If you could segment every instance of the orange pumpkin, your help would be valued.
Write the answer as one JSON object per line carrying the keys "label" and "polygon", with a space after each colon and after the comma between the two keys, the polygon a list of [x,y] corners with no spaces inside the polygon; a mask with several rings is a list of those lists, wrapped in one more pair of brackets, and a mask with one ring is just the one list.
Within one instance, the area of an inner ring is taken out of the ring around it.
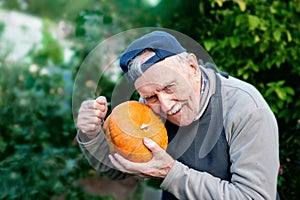
{"label": "orange pumpkin", "polygon": [[146,146],[144,145],[142,140],[146,137],[151,139],[164,149],[167,147],[168,139],[167,132],[162,121],[151,109],[151,108],[144,104],[136,101],[127,101],[115,107],[112,112],[105,121],[104,126],[104,131],[112,153],[117,153],[121,155],[125,158],[131,161],[136,162],[147,162],[152,158],[152,154]]}

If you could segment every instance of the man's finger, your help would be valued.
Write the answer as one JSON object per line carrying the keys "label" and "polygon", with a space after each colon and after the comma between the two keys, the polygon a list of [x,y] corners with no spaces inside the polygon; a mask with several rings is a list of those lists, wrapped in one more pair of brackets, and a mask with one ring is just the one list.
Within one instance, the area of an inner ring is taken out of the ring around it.
{"label": "man's finger", "polygon": [[108,109],[107,101],[105,96],[99,96],[95,101],[98,107],[100,106],[100,108],[97,108],[100,110],[106,114],[106,113]]}
{"label": "man's finger", "polygon": [[96,98],[96,102],[101,105],[106,105],[107,103],[106,97],[102,96],[100,96]]}
{"label": "man's finger", "polygon": [[159,145],[149,138],[144,138],[143,141],[144,145],[153,153],[161,151],[162,149]]}
{"label": "man's finger", "polygon": [[118,154],[114,154],[114,158],[126,169],[129,171],[133,172],[131,173],[136,173],[144,171],[145,167],[146,167],[147,163],[142,163],[132,162],[126,159],[120,155]]}
{"label": "man's finger", "polygon": [[113,157],[115,156],[109,155],[108,156],[109,158],[114,167],[119,170],[123,172],[126,172],[125,168]]}

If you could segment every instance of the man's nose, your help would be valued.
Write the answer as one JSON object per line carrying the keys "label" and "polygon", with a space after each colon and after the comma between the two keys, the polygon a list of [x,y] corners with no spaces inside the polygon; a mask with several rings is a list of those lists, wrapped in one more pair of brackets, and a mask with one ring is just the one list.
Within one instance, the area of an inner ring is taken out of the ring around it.
{"label": "man's nose", "polygon": [[161,111],[165,114],[169,111],[170,111],[173,106],[174,102],[173,104],[170,96],[171,95],[169,95],[162,93],[160,94],[158,94],[158,98],[160,103]]}

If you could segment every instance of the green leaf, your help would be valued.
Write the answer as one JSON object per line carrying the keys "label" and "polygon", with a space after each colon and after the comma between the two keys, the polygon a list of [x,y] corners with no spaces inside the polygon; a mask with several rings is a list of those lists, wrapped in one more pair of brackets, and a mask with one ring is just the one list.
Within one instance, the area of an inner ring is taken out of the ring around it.
{"label": "green leaf", "polygon": [[238,37],[233,37],[235,36],[229,38],[230,44],[232,48],[235,48],[240,45],[240,41]]}
{"label": "green leaf", "polygon": [[206,40],[208,41],[204,41],[204,46],[207,51],[210,51],[212,48],[213,47],[216,45],[216,42],[212,40]]}
{"label": "green leaf", "polygon": [[264,95],[265,97],[269,97],[273,92],[273,89],[272,88],[268,88],[265,93]]}
{"label": "green leaf", "polygon": [[290,94],[291,95],[295,95],[295,90],[293,88],[289,87],[285,87],[286,93]]}
{"label": "green leaf", "polygon": [[246,3],[242,0],[237,0],[233,1],[236,2],[239,6],[241,11],[244,12],[246,9]]}
{"label": "green leaf", "polygon": [[223,4],[223,0],[215,0],[216,4],[217,3],[219,7],[222,7]]}
{"label": "green leaf", "polygon": [[244,80],[247,80],[249,78],[249,74],[248,73],[244,73],[246,74],[242,74],[244,75],[242,76]]}
{"label": "green leaf", "polygon": [[275,41],[279,42],[281,38],[281,31],[278,29],[277,29],[273,32],[273,36],[275,40]]}
{"label": "green leaf", "polygon": [[269,47],[269,43],[264,41],[260,43],[259,49],[260,53],[264,53]]}
{"label": "green leaf", "polygon": [[245,14],[242,14],[238,15],[235,19],[235,25],[238,26],[244,23],[245,23],[246,19],[247,21],[247,16],[246,18]]}
{"label": "green leaf", "polygon": [[291,42],[292,41],[292,37],[290,32],[287,30],[286,29],[286,33],[288,42]]}
{"label": "green leaf", "polygon": [[257,35],[255,35],[254,39],[254,43],[256,43],[260,41],[260,37]]}
{"label": "green leaf", "polygon": [[275,82],[276,86],[280,87],[284,85],[285,81],[286,80],[280,80],[282,81]]}
{"label": "green leaf", "polygon": [[277,101],[277,107],[281,109],[281,107],[282,109],[284,105],[284,101]]}
{"label": "green leaf", "polygon": [[248,18],[249,25],[249,29],[252,30],[256,29],[259,25],[260,21],[259,17],[253,15],[249,15]]}
{"label": "green leaf", "polygon": [[279,98],[279,99],[284,100],[286,99],[286,93],[284,92],[285,91],[280,88],[275,88],[275,90],[274,90],[277,95]]}
{"label": "green leaf", "polygon": [[247,68],[242,67],[240,68],[238,68],[237,71],[237,76],[241,76],[245,73],[245,69]]}
{"label": "green leaf", "polygon": [[257,73],[259,72],[259,66],[255,64],[251,61],[252,66],[251,64],[251,66],[253,71]]}
{"label": "green leaf", "polygon": [[275,10],[273,6],[270,7],[270,12],[273,14],[277,12],[276,9]]}

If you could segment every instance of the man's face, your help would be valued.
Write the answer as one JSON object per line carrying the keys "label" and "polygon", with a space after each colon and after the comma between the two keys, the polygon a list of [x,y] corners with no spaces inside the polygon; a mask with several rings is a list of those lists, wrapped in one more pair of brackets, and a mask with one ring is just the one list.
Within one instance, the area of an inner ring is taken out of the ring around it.
{"label": "man's face", "polygon": [[[199,67],[198,67],[196,58],[193,57],[191,62],[188,61],[184,62],[178,62],[178,60],[172,56],[153,65],[142,74],[135,82],[135,87],[141,96],[141,97],[145,99],[154,112],[164,117],[174,124],[181,126],[186,126],[193,122],[199,110],[201,80],[201,77]],[[186,66],[179,66],[184,65]]]}

